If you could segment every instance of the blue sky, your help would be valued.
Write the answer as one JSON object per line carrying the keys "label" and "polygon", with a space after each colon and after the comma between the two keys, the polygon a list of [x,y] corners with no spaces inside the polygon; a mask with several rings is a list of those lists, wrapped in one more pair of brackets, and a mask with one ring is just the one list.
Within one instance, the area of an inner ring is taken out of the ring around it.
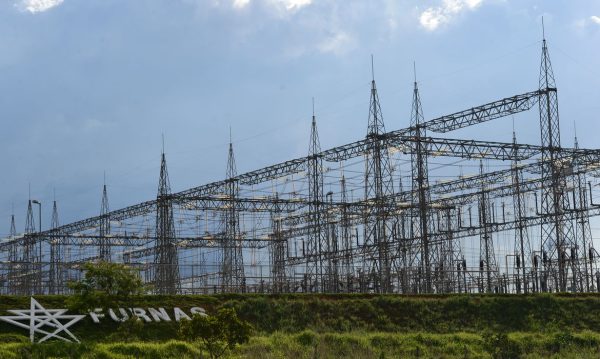
{"label": "blue sky", "polygon": [[[155,197],[163,133],[172,186],[175,191],[224,178],[229,134],[231,125],[239,173],[307,154],[312,96],[315,100],[322,148],[327,148],[364,138],[367,124],[371,53],[375,58],[375,73],[387,130],[408,126],[413,74],[412,63],[416,61],[425,116],[429,118],[536,89],[541,42],[541,19],[543,15],[559,92],[563,145],[572,145],[575,121],[581,146],[599,148],[600,73],[600,1],[458,0],[371,0],[1,0],[0,5],[0,167],[0,235],[6,235],[13,203],[19,233],[23,228],[28,192],[44,204],[43,227],[49,224],[49,210],[55,188],[63,223],[98,214],[104,172],[107,180],[111,208],[115,209]],[[460,137],[510,141],[512,126],[509,120],[461,131]],[[520,142],[540,143],[535,111],[519,118],[515,125]]]}

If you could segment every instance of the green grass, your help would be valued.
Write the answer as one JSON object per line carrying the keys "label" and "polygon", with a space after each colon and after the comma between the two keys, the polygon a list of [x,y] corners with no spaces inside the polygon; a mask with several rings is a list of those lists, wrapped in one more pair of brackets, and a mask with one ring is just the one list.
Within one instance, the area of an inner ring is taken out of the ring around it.
{"label": "green grass", "polygon": [[[600,296],[592,294],[579,295],[559,294],[529,295],[451,295],[439,296],[357,295],[231,295],[208,296],[143,296],[132,301],[128,307],[163,307],[170,310],[174,305],[186,310],[194,306],[201,306],[211,313],[222,307],[235,307],[240,317],[254,325],[253,338],[228,355],[232,358],[418,358],[600,358]],[[99,324],[95,324],[88,318],[73,327],[73,332],[83,341],[81,345],[52,342],[35,345],[28,344],[26,331],[0,322],[0,358],[198,358],[201,354],[198,346],[180,341],[177,322],[154,323],[127,330],[106,318]],[[0,297],[0,315],[5,315],[7,309],[29,308],[29,297]],[[66,298],[59,296],[35,297],[47,308],[64,308]]]}
{"label": "green grass", "polygon": [[[443,334],[459,331],[478,333],[486,330],[510,332],[552,332],[564,330],[576,332],[587,330],[600,332],[600,296],[591,294],[579,295],[560,294],[530,295],[458,295],[436,296],[358,295],[232,295],[207,296],[144,296],[133,300],[129,306],[171,308],[175,305],[185,309],[195,306],[202,306],[210,313],[221,307],[235,307],[241,318],[251,323],[258,334],[265,335],[276,332],[296,333],[305,330],[313,330],[317,332],[347,332],[351,331],[378,332],[429,332]],[[73,328],[75,333],[80,339],[97,339],[97,333],[117,333],[117,324],[106,318],[99,324],[94,324],[87,318]],[[177,339],[177,323],[162,322],[146,325],[140,336],[142,340],[162,340]],[[29,297],[0,297],[0,315],[4,315],[7,309],[28,308]],[[65,308],[65,296],[41,296],[35,298],[48,308]],[[23,333],[23,331],[6,323],[0,323],[0,333]],[[116,338],[106,335],[104,339],[111,341]]]}
{"label": "green grass", "polygon": [[[292,358],[414,358],[492,358],[492,352],[502,353],[486,346],[485,335],[460,332],[449,334],[417,333],[354,332],[346,333],[316,333],[309,330],[294,334],[277,332],[267,336],[257,336],[227,355],[228,358],[255,358],[259,359]],[[156,343],[136,342],[65,344],[56,342],[33,345],[25,343],[0,343],[0,358],[109,358],[113,359],[138,358],[174,358],[183,359],[200,358],[200,351],[195,344],[178,341],[168,341]],[[508,334],[509,343],[518,349],[518,357],[527,358],[598,358],[600,354],[600,334],[587,331],[567,335],[561,332],[543,334],[516,332]]]}

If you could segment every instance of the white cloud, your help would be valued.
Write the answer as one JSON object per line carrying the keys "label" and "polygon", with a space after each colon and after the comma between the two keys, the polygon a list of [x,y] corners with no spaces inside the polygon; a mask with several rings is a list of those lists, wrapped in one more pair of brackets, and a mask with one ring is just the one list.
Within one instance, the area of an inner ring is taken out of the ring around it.
{"label": "white cloud", "polygon": [[341,55],[351,50],[355,47],[356,43],[353,37],[351,37],[348,33],[340,31],[325,39],[318,45],[318,51],[325,53],[332,53],[336,55]]}
{"label": "white cloud", "polygon": [[247,6],[250,2],[250,0],[234,0],[233,5],[233,7],[237,9],[241,9]]}
{"label": "white cloud", "polygon": [[[300,9],[311,4],[313,0],[262,0],[263,2],[269,6],[275,7],[276,9],[284,11],[292,12]],[[242,9],[249,5],[252,0],[233,0],[232,8],[238,9]],[[260,0],[256,0],[257,1],[262,1]]]}
{"label": "white cloud", "polygon": [[63,3],[64,0],[22,0],[14,5],[20,10],[29,12],[33,14],[46,11]]}
{"label": "white cloud", "polygon": [[600,25],[600,16],[592,16],[591,15],[590,20],[593,22],[599,25]]}
{"label": "white cloud", "polygon": [[297,10],[312,3],[312,0],[279,0],[277,1],[283,3],[287,10]]}
{"label": "white cloud", "polygon": [[425,10],[420,14],[419,21],[424,28],[429,31],[433,31],[437,29],[442,25],[449,23],[454,17],[462,12],[475,9],[482,4],[483,0],[442,0],[442,4],[440,6],[430,7]]}

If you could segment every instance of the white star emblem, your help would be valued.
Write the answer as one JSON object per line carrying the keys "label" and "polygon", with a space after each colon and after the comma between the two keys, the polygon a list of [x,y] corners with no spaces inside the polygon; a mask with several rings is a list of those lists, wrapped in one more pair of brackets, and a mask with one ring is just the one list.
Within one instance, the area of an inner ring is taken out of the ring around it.
{"label": "white star emblem", "polygon": [[[65,315],[68,309],[53,309],[47,310],[31,296],[30,310],[8,310],[8,312],[16,315],[10,316],[0,316],[0,320],[7,322],[14,325],[25,329],[29,329],[31,342],[34,343],[36,333],[43,336],[36,342],[40,343],[52,338],[56,338],[68,342],[74,341],[79,343],[79,340],[67,329],[71,326],[85,317],[85,315]],[[63,332],[68,336],[58,334]],[[66,323],[61,323],[61,320],[66,321]],[[47,326],[50,329],[42,329]]]}

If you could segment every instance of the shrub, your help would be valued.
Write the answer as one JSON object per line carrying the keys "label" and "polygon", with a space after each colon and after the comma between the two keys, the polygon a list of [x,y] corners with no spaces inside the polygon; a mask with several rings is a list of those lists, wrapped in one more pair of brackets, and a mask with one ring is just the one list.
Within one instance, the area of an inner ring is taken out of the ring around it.
{"label": "shrub", "polygon": [[97,308],[107,308],[116,307],[123,303],[129,303],[134,296],[139,295],[143,293],[143,283],[136,272],[131,268],[122,264],[103,262],[98,263],[88,263],[84,265],[85,274],[84,279],[78,282],[69,282],[69,288],[73,289],[74,295],[67,297],[67,303],[71,309],[82,311],[88,311]]}
{"label": "shrub", "polygon": [[484,346],[485,350],[495,359],[513,359],[521,357],[521,350],[519,346],[516,342],[510,340],[507,334],[503,332],[496,333],[486,332],[483,334]]}
{"label": "shrub", "polygon": [[246,322],[239,319],[235,310],[231,308],[221,308],[214,317],[203,314],[195,314],[191,320],[181,322],[180,327],[181,336],[188,340],[200,340],[212,358],[220,358],[226,351],[234,348],[236,344],[240,344],[248,342],[252,327]]}

